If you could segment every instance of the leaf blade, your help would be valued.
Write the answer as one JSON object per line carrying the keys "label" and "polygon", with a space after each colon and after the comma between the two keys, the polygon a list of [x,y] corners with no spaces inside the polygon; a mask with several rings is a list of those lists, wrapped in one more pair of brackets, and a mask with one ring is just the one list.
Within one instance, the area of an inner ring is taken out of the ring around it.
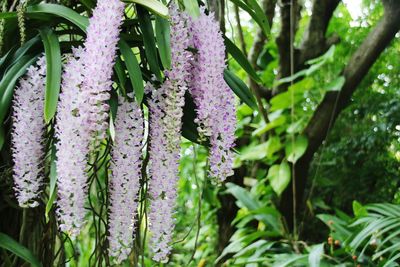
{"label": "leaf blade", "polygon": [[153,28],[150,17],[149,13],[143,8],[137,5],[137,12],[139,23],[140,28],[142,32],[143,40],[145,49],[145,53],[147,58],[150,69],[156,76],[160,82],[162,78],[160,72],[161,72],[158,61],[158,55],[155,41]]}
{"label": "leaf blade", "polygon": [[71,22],[80,28],[82,31],[86,32],[86,29],[89,24],[89,19],[83,16],[82,16],[73,10],[67,7],[61,5],[55,4],[47,4],[43,3],[41,4],[30,6],[28,7],[26,12],[31,14],[36,13],[46,13],[56,15],[60,17],[64,18]]}
{"label": "leaf blade", "polygon": [[50,28],[46,28],[40,31],[40,35],[41,35],[45,50],[46,62],[46,84],[45,93],[44,114],[45,122],[49,123],[54,116],[56,112],[57,106],[61,83],[61,71],[62,67],[60,46],[59,43],[58,38]]}
{"label": "leaf blade", "polygon": [[226,49],[229,53],[254,81],[260,83],[262,82],[258,75],[245,56],[242,52],[230,39],[225,36],[224,37],[224,41],[226,48]]}
{"label": "leaf blade", "polygon": [[258,106],[256,101],[253,95],[250,90],[244,82],[240,79],[232,72],[226,69],[224,71],[224,79],[225,81],[235,94],[245,103],[254,110],[258,110]]}
{"label": "leaf blade", "polygon": [[142,75],[139,64],[136,57],[132,51],[130,47],[125,41],[121,39],[119,42],[119,47],[122,55],[123,55],[126,66],[128,71],[131,83],[134,90],[136,99],[139,104],[142,102],[144,94],[144,88]]}
{"label": "leaf blade", "polygon": [[161,61],[164,67],[164,69],[169,69],[171,65],[171,57],[170,36],[170,26],[168,20],[157,16],[155,21],[156,37],[159,50],[160,56]]}
{"label": "leaf blade", "polygon": [[169,17],[168,16],[168,9],[165,5],[158,1],[154,0],[126,0],[126,2],[131,2],[145,7],[154,13],[165,18]]}
{"label": "leaf blade", "polygon": [[37,267],[42,267],[42,265],[38,260],[33,254],[33,253],[24,246],[20,244],[15,240],[9,236],[3,233],[0,233],[0,247],[1,247],[13,253],[24,260],[32,265],[32,266]]}
{"label": "leaf blade", "polygon": [[281,195],[288,185],[290,181],[291,177],[291,172],[289,164],[287,162],[283,162],[279,165],[274,165],[270,167],[267,178],[269,179],[271,187],[276,193],[279,197]]}

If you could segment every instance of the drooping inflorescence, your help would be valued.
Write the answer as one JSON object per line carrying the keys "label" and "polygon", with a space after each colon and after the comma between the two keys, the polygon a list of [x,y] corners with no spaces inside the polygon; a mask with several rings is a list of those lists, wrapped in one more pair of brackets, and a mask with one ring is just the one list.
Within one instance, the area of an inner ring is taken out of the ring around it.
{"label": "drooping inflorescence", "polygon": [[71,236],[76,236],[83,224],[85,213],[84,205],[87,193],[87,162],[89,153],[98,140],[104,138],[108,125],[108,105],[104,102],[109,99],[112,82],[111,78],[114,59],[116,54],[116,46],[119,36],[119,28],[122,22],[124,10],[124,4],[119,0],[99,0],[89,21],[89,26],[87,30],[87,39],[84,44],[84,48],[76,49],[73,57],[64,70],[62,88],[58,110],[56,132],[57,142],[58,208],[57,212],[61,221],[60,230],[69,232]]}
{"label": "drooping inflorescence", "polygon": [[[150,81],[145,87],[152,97],[146,100],[149,112],[148,161],[149,183],[143,188],[143,192],[149,192],[150,202],[148,218],[151,235],[149,244],[155,261],[166,262],[171,251],[172,235],[175,225],[175,210],[179,173],[181,133],[185,92],[190,91],[196,107],[196,121],[201,139],[210,141],[210,175],[222,181],[232,173],[232,169],[235,123],[235,97],[223,79],[225,64],[225,50],[221,33],[213,15],[206,15],[203,8],[199,18],[192,20],[186,13],[180,12],[173,2],[170,7],[170,22],[171,68],[164,72],[165,80],[156,90]],[[124,13],[124,4],[119,0],[98,0],[87,30],[87,38],[82,47],[74,48],[64,68],[55,124],[57,181],[58,196],[57,201],[60,230],[69,234],[73,238],[79,234],[85,220],[85,204],[88,192],[88,174],[93,172],[88,163],[96,153],[100,142],[107,136],[110,92],[113,84],[112,75],[120,29]],[[119,263],[128,258],[132,249],[135,231],[135,218],[138,207],[138,196],[142,171],[142,151],[144,132],[144,118],[140,105],[119,97],[119,105],[115,125],[115,138],[111,152],[109,191],[108,235],[109,255]],[[40,192],[42,161],[45,153],[42,148],[45,125],[43,115],[45,76],[45,66],[44,57],[40,57],[36,67],[30,67],[26,76],[20,82],[15,94],[13,120],[13,157],[15,162],[14,177],[19,205],[33,207],[38,205],[37,199]]]}
{"label": "drooping inflorescence", "polygon": [[194,100],[196,107],[198,129],[200,136],[208,137],[211,145],[209,158],[210,164],[210,176],[222,181],[227,177],[233,174],[233,154],[232,149],[234,145],[235,136],[234,138],[236,117],[235,106],[235,98],[233,93],[224,80],[223,73],[225,66],[225,48],[222,36],[218,24],[215,20],[213,14],[207,15],[202,10],[199,18],[195,19],[192,24],[193,45],[196,51],[191,72],[192,77],[189,90]]}
{"label": "drooping inflorescence", "polygon": [[135,218],[137,211],[137,196],[140,186],[139,182],[141,174],[142,156],[142,144],[144,128],[143,127],[143,118],[141,110],[137,103],[130,103],[120,96],[118,111],[115,121],[115,138],[112,150],[111,152],[112,156],[110,168],[112,174],[109,185],[110,195],[109,230],[110,234],[108,238],[110,246],[109,250],[111,256],[115,257],[116,261],[119,263],[127,258],[132,248],[135,222]]}
{"label": "drooping inflorescence", "polygon": [[110,91],[113,83],[111,79],[112,75],[120,29],[123,20],[124,8],[124,3],[120,0],[99,0],[91,18],[87,31],[87,38],[85,42],[85,47],[81,61],[84,67],[83,72],[82,97],[87,100],[83,112],[87,117],[84,125],[96,141],[103,139],[108,127],[108,115],[109,107],[106,102],[110,97]]}
{"label": "drooping inflorescence", "polygon": [[149,168],[150,180],[149,189],[151,198],[150,211],[149,215],[151,236],[150,245],[151,249],[154,254],[153,259],[157,261],[165,261],[170,253],[170,246],[172,239],[172,234],[174,227],[174,210],[177,194],[177,183],[179,175],[180,141],[183,111],[184,101],[184,96],[187,89],[187,83],[189,76],[191,54],[187,49],[190,43],[190,36],[188,27],[189,19],[187,15],[178,11],[176,5],[171,5],[170,11],[171,23],[171,70],[165,73],[167,78],[158,90],[152,89],[153,94],[149,104],[150,114],[150,164]]}
{"label": "drooping inflorescence", "polygon": [[37,61],[35,66],[29,66],[26,76],[19,80],[19,84],[14,93],[12,120],[13,124],[12,133],[12,154],[14,162],[13,175],[17,200],[21,207],[35,207],[39,205],[37,199],[40,193],[40,188],[43,182],[42,167],[44,156],[44,139],[45,125],[43,109],[44,105],[44,100],[46,76],[46,64],[45,59],[42,55]]}
{"label": "drooping inflorescence", "polygon": [[58,106],[56,130],[56,137],[58,141],[56,145],[57,153],[57,159],[56,163],[57,169],[58,201],[57,200],[58,208],[57,212],[61,221],[60,230],[68,232],[73,236],[77,235],[83,223],[85,212],[84,205],[87,188],[86,182],[87,178],[86,172],[87,168],[87,164],[88,144],[89,136],[87,132],[83,130],[83,124],[81,111],[84,101],[82,97],[80,85],[82,84],[83,78],[82,74],[83,68],[79,61],[82,54],[82,48],[74,49],[74,55],[69,60],[65,68],[63,76],[62,90]]}

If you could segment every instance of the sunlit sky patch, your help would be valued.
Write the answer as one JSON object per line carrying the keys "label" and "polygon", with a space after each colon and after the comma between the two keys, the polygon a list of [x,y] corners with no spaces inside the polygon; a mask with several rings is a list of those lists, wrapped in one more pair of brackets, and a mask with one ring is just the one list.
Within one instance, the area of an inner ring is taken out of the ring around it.
{"label": "sunlit sky patch", "polygon": [[343,1],[350,13],[353,19],[354,20],[358,19],[362,14],[361,8],[362,0],[343,0]]}

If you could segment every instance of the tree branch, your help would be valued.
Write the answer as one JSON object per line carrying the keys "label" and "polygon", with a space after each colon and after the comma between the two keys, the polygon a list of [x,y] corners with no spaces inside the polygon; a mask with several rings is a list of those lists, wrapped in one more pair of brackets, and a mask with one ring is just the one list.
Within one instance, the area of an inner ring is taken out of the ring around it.
{"label": "tree branch", "polygon": [[325,37],[325,36],[328,25],[334,11],[339,4],[340,0],[313,0],[312,14],[307,29],[304,34],[302,43],[299,49],[300,51],[298,60],[298,64],[302,65],[308,60],[319,56],[326,52],[332,44],[332,41],[338,41],[338,36],[334,39],[329,39],[329,43]]}
{"label": "tree branch", "polygon": [[234,6],[235,18],[237,26],[237,30],[238,32],[241,49],[244,55],[247,57],[247,52],[246,45],[244,37],[243,31],[240,20],[240,16],[239,7],[235,4]]}

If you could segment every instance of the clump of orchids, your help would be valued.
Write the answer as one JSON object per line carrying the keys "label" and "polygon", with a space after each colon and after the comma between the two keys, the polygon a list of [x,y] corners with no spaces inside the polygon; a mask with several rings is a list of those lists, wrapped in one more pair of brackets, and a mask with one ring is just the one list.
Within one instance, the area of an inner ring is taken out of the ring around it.
{"label": "clump of orchids", "polygon": [[[143,107],[127,98],[119,95],[117,116],[113,118],[115,136],[111,150],[109,190],[110,200],[108,229],[109,253],[118,263],[127,258],[133,246],[135,224],[142,171],[147,172],[149,179],[148,189],[149,199],[149,229],[151,233],[150,245],[154,261],[165,261],[170,253],[174,226],[174,209],[176,201],[179,171],[181,132],[185,93],[190,93],[195,104],[197,129],[201,138],[210,140],[209,160],[210,164],[209,176],[221,181],[233,173],[232,169],[235,123],[235,97],[223,79],[223,71],[225,67],[225,49],[221,33],[212,13],[207,15],[202,8],[199,18],[192,18],[171,3],[170,13],[171,67],[164,71],[164,80],[157,88],[149,82],[146,86],[149,127],[145,132]],[[73,238],[77,236],[83,226],[86,213],[85,208],[88,192],[89,155],[99,148],[100,141],[106,138],[109,127],[109,102],[113,84],[112,76],[124,11],[124,4],[119,0],[98,0],[87,30],[87,37],[82,47],[74,48],[64,67],[60,97],[57,110],[55,131],[56,145],[57,189],[57,212],[60,230],[67,233]],[[40,57],[19,82],[14,98],[12,147],[14,163],[14,176],[16,196],[21,207],[34,207],[39,205],[38,199],[44,182],[41,169],[44,153],[44,135],[46,127],[43,116],[46,64],[44,57]],[[147,144],[149,163],[146,170],[142,170],[143,149]]]}

